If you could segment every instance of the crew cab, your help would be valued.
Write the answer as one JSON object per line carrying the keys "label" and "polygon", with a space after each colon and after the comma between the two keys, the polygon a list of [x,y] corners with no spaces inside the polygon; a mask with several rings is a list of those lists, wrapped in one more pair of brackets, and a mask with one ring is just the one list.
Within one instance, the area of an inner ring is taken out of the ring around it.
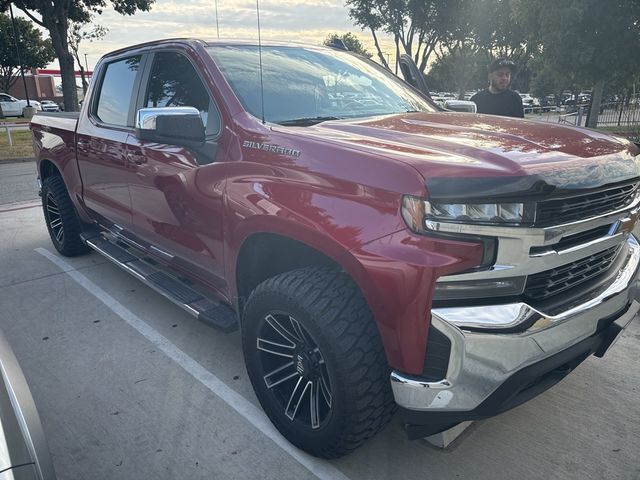
{"label": "crew cab", "polygon": [[240,329],[246,367],[258,400],[275,426],[295,445],[321,458],[345,455],[381,429],[397,411],[410,439],[437,433],[464,421],[485,418],[514,407],[549,388],[591,355],[602,356],[637,313],[636,286],[640,247],[632,233],[640,201],[640,149],[631,142],[596,131],[510,118],[443,111],[416,89],[373,62],[346,51],[324,47],[277,43],[255,44],[177,39],[142,44],[110,53],[100,60],[80,113],[37,114],[32,122],[44,216],[54,246],[61,254],[73,256],[94,249],[204,322],[225,331]]}

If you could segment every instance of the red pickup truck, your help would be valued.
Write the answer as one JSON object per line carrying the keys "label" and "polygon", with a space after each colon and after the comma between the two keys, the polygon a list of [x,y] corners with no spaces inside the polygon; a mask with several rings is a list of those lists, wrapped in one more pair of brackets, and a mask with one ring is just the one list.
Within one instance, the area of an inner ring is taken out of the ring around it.
{"label": "red pickup truck", "polygon": [[94,249],[198,318],[225,331],[240,329],[247,371],[259,401],[276,427],[295,445],[319,457],[336,457],[349,452],[384,427],[396,410],[411,439],[439,432],[463,421],[490,417],[522,403],[556,383],[590,355],[602,356],[639,309],[635,299],[640,247],[632,232],[640,202],[640,148],[628,141],[591,130],[508,118],[443,111],[419,91],[376,64],[346,51],[324,47],[272,43],[261,45],[179,39],[147,43],[108,54],[100,62],[80,114],[36,114],[32,126],[45,219],[54,247],[68,257]]}

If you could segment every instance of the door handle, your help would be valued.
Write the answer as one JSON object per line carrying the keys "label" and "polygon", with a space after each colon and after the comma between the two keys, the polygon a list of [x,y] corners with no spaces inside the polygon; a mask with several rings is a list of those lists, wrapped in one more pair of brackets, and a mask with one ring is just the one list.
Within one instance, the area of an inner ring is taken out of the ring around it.
{"label": "door handle", "polygon": [[76,144],[77,148],[77,150],[83,153],[88,153],[90,150],[90,144],[88,141],[78,140]]}
{"label": "door handle", "polygon": [[128,152],[127,155],[127,159],[129,163],[136,165],[141,165],[147,162],[146,156],[142,153]]}

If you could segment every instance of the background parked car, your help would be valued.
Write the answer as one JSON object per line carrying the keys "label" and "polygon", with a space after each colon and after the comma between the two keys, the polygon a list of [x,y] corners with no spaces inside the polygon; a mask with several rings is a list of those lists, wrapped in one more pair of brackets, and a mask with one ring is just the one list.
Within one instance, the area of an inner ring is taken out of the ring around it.
{"label": "background parked car", "polygon": [[[4,93],[0,93],[0,104],[2,111],[5,116],[23,116],[23,110],[27,105],[27,101],[18,99],[8,94]],[[31,106],[36,108],[37,111],[43,110],[39,101],[30,100]]]}
{"label": "background parked car", "polygon": [[42,100],[41,105],[42,111],[47,112],[58,112],[61,110],[60,109],[59,105],[54,102],[50,100]]}
{"label": "background parked car", "polygon": [[540,107],[540,103],[539,99],[533,97],[528,93],[518,93],[521,97],[523,105],[524,111],[525,113],[529,113],[533,111],[537,108]]}

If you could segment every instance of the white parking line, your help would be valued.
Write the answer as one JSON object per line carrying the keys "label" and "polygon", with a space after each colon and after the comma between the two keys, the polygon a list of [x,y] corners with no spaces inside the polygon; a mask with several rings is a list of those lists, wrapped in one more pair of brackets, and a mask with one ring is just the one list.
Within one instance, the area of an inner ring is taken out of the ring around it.
{"label": "white parking line", "polygon": [[81,286],[103,303],[117,315],[161,350],[191,375],[240,414],[255,427],[272,440],[281,448],[317,477],[324,480],[350,480],[343,473],[326,461],[311,456],[291,445],[277,430],[271,423],[265,413],[232,389],[217,377],[176,346],[136,315],[64,260],[43,248],[36,248],[35,251],[50,260],[66,273]]}

